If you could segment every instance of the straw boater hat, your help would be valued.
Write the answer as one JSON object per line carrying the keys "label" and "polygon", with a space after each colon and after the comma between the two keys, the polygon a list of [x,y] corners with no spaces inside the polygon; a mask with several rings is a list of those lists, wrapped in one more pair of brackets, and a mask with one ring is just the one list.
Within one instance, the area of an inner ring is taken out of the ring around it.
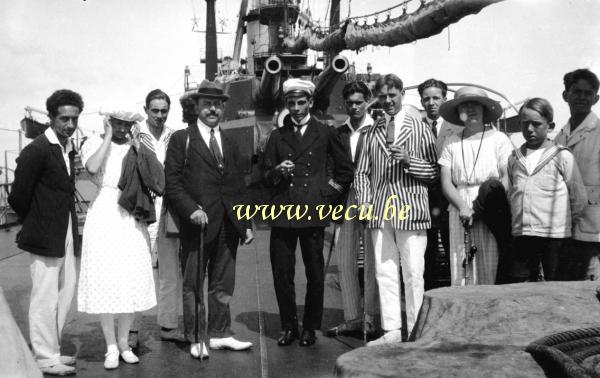
{"label": "straw boater hat", "polygon": [[283,91],[284,97],[290,95],[306,95],[311,98],[315,90],[315,85],[311,81],[298,79],[287,79],[283,84]]}
{"label": "straw boater hat", "polygon": [[203,98],[218,98],[224,100],[222,101],[226,101],[229,99],[229,95],[225,94],[223,90],[220,86],[213,82],[207,80],[203,80],[199,86],[196,92],[191,93],[189,96],[194,99]]}
{"label": "straw boater hat", "polygon": [[489,123],[495,121],[501,116],[503,111],[500,103],[488,97],[485,91],[479,88],[466,86],[459,89],[456,92],[453,100],[448,101],[441,105],[439,112],[443,119],[455,125],[464,126],[464,122],[459,118],[458,109],[458,105],[468,102],[476,102],[481,104],[484,108],[483,123]]}

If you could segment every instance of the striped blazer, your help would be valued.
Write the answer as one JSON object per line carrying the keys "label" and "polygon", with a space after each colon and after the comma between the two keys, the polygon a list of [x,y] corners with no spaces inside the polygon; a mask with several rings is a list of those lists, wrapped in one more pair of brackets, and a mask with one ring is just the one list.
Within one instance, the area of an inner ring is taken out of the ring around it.
{"label": "striped blazer", "polygon": [[[400,127],[397,137],[393,145],[406,147],[410,156],[410,165],[406,167],[392,157],[386,145],[386,122],[385,117],[381,117],[367,132],[355,175],[354,183],[359,203],[367,203],[373,206],[371,215],[368,224],[370,228],[382,228],[385,214],[394,228],[400,230],[423,230],[431,227],[428,198],[428,184],[436,181],[439,176],[434,136],[429,127],[421,121],[402,111],[396,119],[396,127]],[[401,210],[405,204],[411,208],[402,216]],[[389,208],[396,207],[395,216],[390,209],[386,213],[386,202]]]}

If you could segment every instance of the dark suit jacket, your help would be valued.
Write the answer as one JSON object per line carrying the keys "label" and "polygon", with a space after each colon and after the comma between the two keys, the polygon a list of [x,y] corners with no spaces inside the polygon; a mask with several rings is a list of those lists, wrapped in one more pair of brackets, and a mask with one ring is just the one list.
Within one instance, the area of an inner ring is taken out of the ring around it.
{"label": "dark suit jacket", "polygon": [[[271,204],[278,208],[285,205],[296,205],[307,206],[308,212],[302,219],[289,219],[284,214],[269,222],[272,226],[293,228],[302,227],[326,227],[329,223],[329,218],[320,219],[316,206],[321,205],[329,206],[341,193],[328,183],[331,178],[345,190],[353,180],[353,166],[335,128],[329,127],[312,117],[300,142],[295,138],[293,125],[290,117],[286,116],[282,127],[272,132],[266,147],[264,159],[265,185],[271,188],[272,199]],[[284,177],[274,168],[284,160],[290,160],[294,162],[295,166],[292,177]],[[328,175],[328,160],[334,163]]]}
{"label": "dark suit jacket", "polygon": [[68,227],[69,216],[71,217],[73,237],[75,251],[78,250],[79,239],[77,235],[78,225],[75,211],[74,196],[75,191],[74,178],[74,150],[69,155],[71,176],[69,175],[62,154],[61,147],[50,143],[43,133],[25,147],[17,159],[17,165],[8,202],[23,223],[22,228],[17,237],[17,241],[19,248],[38,255],[57,258],[65,256],[65,240]]}
{"label": "dark suit jacket", "polygon": [[[180,218],[180,239],[193,239],[199,236],[200,230],[199,226],[192,225],[189,216],[198,209],[198,205],[202,206],[208,217],[208,223],[205,242],[210,242],[217,234],[221,227],[224,217],[228,217],[236,228],[241,238],[245,238],[246,229],[251,228],[251,224],[248,220],[239,221],[233,209],[234,206],[240,204],[245,205],[249,203],[249,196],[245,186],[244,175],[241,169],[239,149],[234,139],[228,136],[231,131],[221,129],[221,137],[224,168],[222,172],[218,167],[216,160],[201,136],[197,126],[193,125],[184,130],[178,130],[171,136],[166,155],[165,166],[166,189],[165,193],[168,206],[173,209]],[[189,143],[186,163],[186,141],[189,132]]]}

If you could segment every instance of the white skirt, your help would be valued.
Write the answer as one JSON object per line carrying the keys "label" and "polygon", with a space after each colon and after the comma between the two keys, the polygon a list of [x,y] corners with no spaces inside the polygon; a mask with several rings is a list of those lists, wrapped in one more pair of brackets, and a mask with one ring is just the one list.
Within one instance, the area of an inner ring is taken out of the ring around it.
{"label": "white skirt", "polygon": [[156,298],[147,226],[139,222],[117,203],[120,192],[118,188],[102,187],[96,199],[88,211],[83,234],[81,264],[78,292],[78,311],[89,313],[130,313],[147,310],[157,305]]}

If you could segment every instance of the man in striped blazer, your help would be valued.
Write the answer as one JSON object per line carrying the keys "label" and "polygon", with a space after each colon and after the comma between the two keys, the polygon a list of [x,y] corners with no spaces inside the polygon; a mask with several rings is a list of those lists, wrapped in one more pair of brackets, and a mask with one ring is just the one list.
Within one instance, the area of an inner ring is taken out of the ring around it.
{"label": "man in striped blazer", "polygon": [[427,243],[427,231],[431,226],[428,198],[428,184],[434,182],[439,176],[436,160],[435,140],[431,131],[422,121],[406,113],[402,108],[402,100],[404,92],[402,79],[393,74],[388,74],[377,80],[374,90],[385,112],[367,133],[355,175],[355,185],[358,201],[368,218],[374,250],[377,282],[379,286],[383,329],[386,333],[380,338],[368,344],[373,345],[402,341],[402,319],[401,314],[399,265],[402,261],[401,273],[404,281],[406,297],[407,332],[411,332],[421,305],[424,291],[424,256]]}

